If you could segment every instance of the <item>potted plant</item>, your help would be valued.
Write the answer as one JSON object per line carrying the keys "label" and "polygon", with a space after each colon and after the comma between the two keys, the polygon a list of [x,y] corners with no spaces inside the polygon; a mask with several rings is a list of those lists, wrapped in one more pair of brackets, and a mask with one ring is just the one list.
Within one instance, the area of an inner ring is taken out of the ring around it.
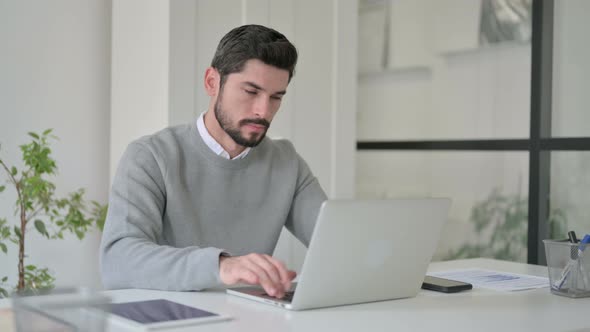
{"label": "potted plant", "polygon": [[[103,228],[107,207],[92,200],[90,208],[84,198],[84,189],[80,189],[67,195],[63,198],[56,197],[55,186],[48,178],[57,172],[56,162],[51,155],[49,140],[58,138],[51,134],[53,130],[49,129],[40,134],[30,132],[31,142],[20,146],[24,166],[20,170],[0,157],[0,174],[4,173],[6,179],[4,183],[0,182],[0,193],[9,187],[15,190],[17,196],[15,204],[15,216],[17,220],[17,224],[10,224],[6,218],[0,218],[0,250],[5,253],[9,252],[7,242],[11,242],[18,246],[18,280],[14,290],[18,292],[53,289],[55,280],[48,268],[32,265],[25,265],[26,251],[26,238],[31,231],[35,230],[48,239],[63,239],[65,233],[73,233],[81,240],[89,230],[94,227]],[[9,297],[9,291],[7,287],[8,277],[0,275],[0,297]]]}
{"label": "potted plant", "polygon": [[[475,204],[472,209],[470,219],[475,229],[475,241],[464,244],[455,251],[449,251],[443,260],[448,260],[478,257],[488,257],[505,260],[522,261],[526,258],[528,235],[528,197],[517,194],[503,194],[499,188],[494,188],[486,199]],[[552,208],[548,219],[551,237],[555,234],[564,234],[567,227],[567,220],[565,211]]]}

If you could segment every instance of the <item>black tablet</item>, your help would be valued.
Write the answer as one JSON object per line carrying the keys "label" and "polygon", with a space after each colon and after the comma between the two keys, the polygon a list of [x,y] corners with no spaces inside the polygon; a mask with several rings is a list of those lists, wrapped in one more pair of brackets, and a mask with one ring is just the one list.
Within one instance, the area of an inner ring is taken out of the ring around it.
{"label": "black tablet", "polygon": [[144,330],[149,330],[207,323],[219,321],[228,320],[230,317],[221,315],[179,303],[161,299],[143,301],[119,303],[113,303],[109,305],[108,310],[112,315],[113,323],[123,324],[129,327],[133,327]]}

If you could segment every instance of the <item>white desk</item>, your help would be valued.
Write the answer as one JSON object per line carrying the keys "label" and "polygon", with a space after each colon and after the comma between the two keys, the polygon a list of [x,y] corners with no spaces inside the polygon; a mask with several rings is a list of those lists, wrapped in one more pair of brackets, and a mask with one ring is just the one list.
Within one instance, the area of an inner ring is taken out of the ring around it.
{"label": "white desk", "polygon": [[[313,310],[293,312],[228,295],[220,291],[194,292],[168,292],[144,290],[122,290],[105,292],[116,302],[164,298],[210,311],[229,315],[233,317],[232,321],[172,330],[175,331],[358,331],[542,331],[590,331],[590,298],[574,299],[553,295],[546,289],[541,289],[507,293],[480,289],[454,294],[446,294],[423,290],[414,298]],[[484,259],[471,259],[430,264],[429,271],[438,271],[451,269],[472,267],[543,276],[547,276],[547,267]]]}

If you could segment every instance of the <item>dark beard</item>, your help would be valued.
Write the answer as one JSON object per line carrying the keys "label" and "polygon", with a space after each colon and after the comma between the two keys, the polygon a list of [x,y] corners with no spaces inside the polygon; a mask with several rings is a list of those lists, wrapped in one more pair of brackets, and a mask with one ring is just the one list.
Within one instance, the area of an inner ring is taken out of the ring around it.
{"label": "dark beard", "polygon": [[[240,121],[237,128],[231,126],[230,120],[226,117],[224,113],[221,109],[221,104],[222,94],[220,91],[219,97],[214,106],[214,113],[217,120],[221,127],[232,139],[236,144],[246,147],[255,147],[265,138],[266,132],[271,124],[264,119],[245,119]],[[243,136],[240,131],[239,128],[249,123],[253,124],[262,125],[266,127],[265,131],[259,136],[254,135],[249,139]]]}

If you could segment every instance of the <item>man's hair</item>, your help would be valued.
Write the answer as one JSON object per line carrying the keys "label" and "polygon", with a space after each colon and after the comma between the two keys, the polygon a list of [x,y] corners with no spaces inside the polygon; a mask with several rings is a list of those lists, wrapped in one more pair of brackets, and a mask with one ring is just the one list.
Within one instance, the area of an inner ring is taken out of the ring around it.
{"label": "man's hair", "polygon": [[220,74],[220,85],[223,86],[228,75],[232,73],[241,72],[245,64],[248,60],[255,59],[259,60],[266,64],[289,71],[289,82],[294,74],[298,55],[295,47],[284,35],[273,29],[259,25],[244,25],[233,29],[224,36],[219,43],[211,64]]}

